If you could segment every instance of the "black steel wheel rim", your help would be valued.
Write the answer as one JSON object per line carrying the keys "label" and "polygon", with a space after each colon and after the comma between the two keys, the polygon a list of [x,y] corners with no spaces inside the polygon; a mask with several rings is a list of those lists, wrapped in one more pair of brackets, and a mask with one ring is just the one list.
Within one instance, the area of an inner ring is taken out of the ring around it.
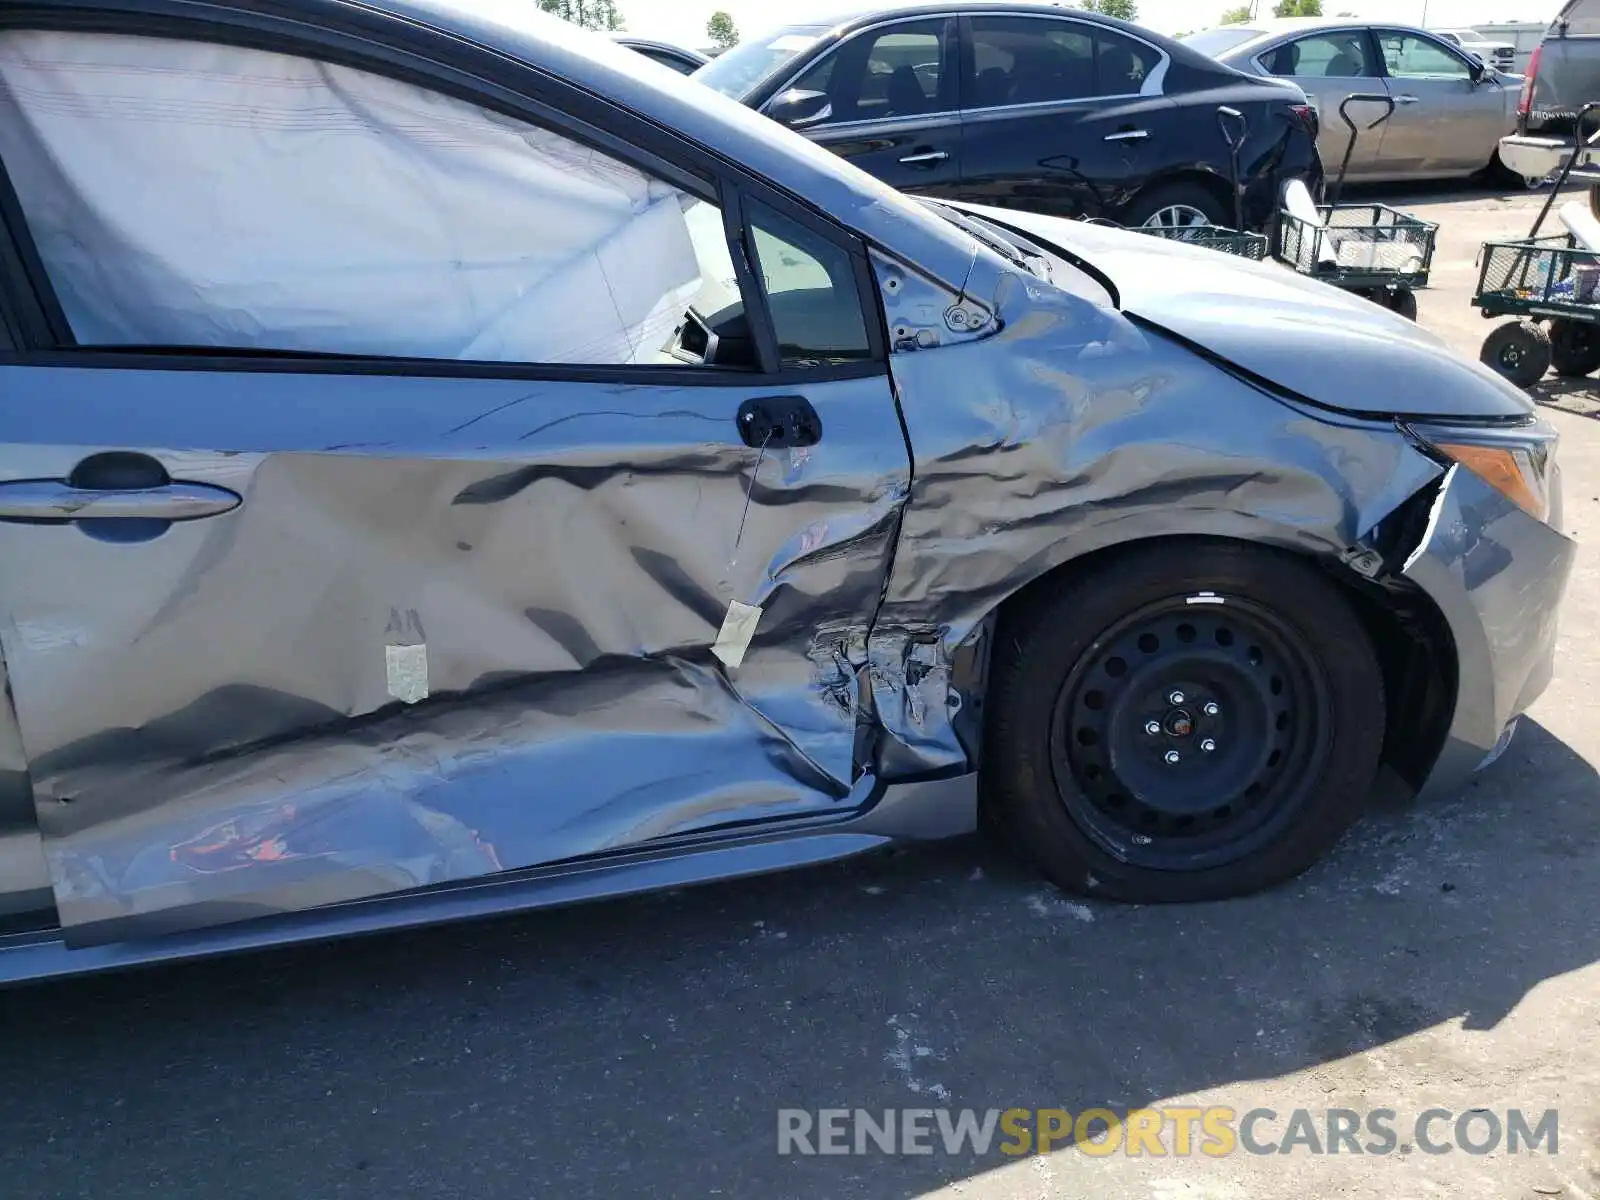
{"label": "black steel wheel rim", "polygon": [[1509,342],[1500,348],[1498,357],[1501,365],[1509,369],[1514,369],[1520,365],[1525,353],[1524,347],[1519,342]]}
{"label": "black steel wheel rim", "polygon": [[1248,600],[1208,596],[1171,598],[1146,606],[1104,630],[1069,673],[1056,700],[1051,728],[1051,756],[1058,796],[1075,825],[1113,857],[1132,865],[1161,870],[1201,870],[1242,859],[1280,835],[1313,791],[1332,746],[1331,693],[1326,671],[1299,634],[1275,613]]}

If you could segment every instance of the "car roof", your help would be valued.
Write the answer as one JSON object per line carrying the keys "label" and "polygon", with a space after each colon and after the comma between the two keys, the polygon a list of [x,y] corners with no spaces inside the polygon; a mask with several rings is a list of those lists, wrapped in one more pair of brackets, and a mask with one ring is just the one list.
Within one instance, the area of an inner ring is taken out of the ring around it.
{"label": "car roof", "polygon": [[1248,28],[1273,35],[1326,28],[1364,27],[1377,23],[1365,18],[1318,17],[1296,17],[1274,18],[1243,23]]}
{"label": "car roof", "polygon": [[844,0],[840,3],[818,6],[814,16],[778,21],[762,21],[762,31],[799,26],[846,30],[890,20],[978,11],[988,9],[1045,15],[1083,17],[1112,24],[1128,24],[1100,13],[1072,8],[1042,0],[936,0],[896,5],[877,5]]}
{"label": "car roof", "polygon": [[1126,33],[1158,47],[1174,61],[1194,69],[1215,72],[1218,66],[1217,61],[1149,28],[1100,13],[1040,0],[926,0],[921,3],[871,7],[853,3],[830,9],[824,8],[814,17],[768,23],[752,34],[750,40],[766,37],[785,29],[805,28],[821,31],[834,38],[843,38],[863,28],[887,22],[929,16],[975,14],[986,12],[1085,20]]}
{"label": "car roof", "polygon": [[[1439,34],[1404,22],[1352,17],[1294,17],[1290,18],[1273,18],[1239,24],[1240,30],[1252,32],[1254,36],[1231,47],[1220,56],[1225,60],[1267,42],[1288,36],[1310,33],[1323,29],[1335,30],[1346,29],[1378,28],[1406,33],[1424,34],[1436,38]],[[1229,27],[1217,26],[1205,32]]]}

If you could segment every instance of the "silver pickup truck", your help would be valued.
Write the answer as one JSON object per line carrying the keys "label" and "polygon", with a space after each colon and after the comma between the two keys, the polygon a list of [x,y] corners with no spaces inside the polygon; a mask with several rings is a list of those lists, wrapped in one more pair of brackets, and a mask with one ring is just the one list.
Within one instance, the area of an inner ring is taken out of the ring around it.
{"label": "silver pickup truck", "polygon": [[1600,100],[1600,0],[1567,0],[1530,59],[1517,109],[1517,131],[1500,140],[1500,159],[1510,170],[1529,178],[1544,178],[1560,170],[1574,153],[1579,155],[1569,177],[1590,183],[1591,204],[1600,216],[1600,130],[1586,127],[1581,136],[1577,128],[1578,111],[1588,102]]}
{"label": "silver pickup truck", "polygon": [[1451,29],[1436,29],[1431,32],[1478,58],[1498,71],[1508,74],[1515,73],[1516,47],[1513,43],[1494,41],[1486,38],[1476,30],[1465,28]]}

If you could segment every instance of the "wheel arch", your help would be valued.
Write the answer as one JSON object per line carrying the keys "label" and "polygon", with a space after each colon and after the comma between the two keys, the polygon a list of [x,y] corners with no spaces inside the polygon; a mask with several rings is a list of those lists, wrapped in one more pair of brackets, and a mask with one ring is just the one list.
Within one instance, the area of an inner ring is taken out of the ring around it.
{"label": "wheel arch", "polygon": [[1181,185],[1195,185],[1205,190],[1219,205],[1225,213],[1231,211],[1232,203],[1227,179],[1215,172],[1196,165],[1168,168],[1151,176],[1135,191],[1131,193],[1122,207],[1125,213],[1134,209],[1152,194],[1165,188]]}
{"label": "wheel arch", "polygon": [[[1270,521],[1245,514],[1210,514],[1202,528],[1150,531],[1086,546],[1078,542],[997,604],[983,624],[989,635],[979,639],[957,663],[956,688],[978,697],[971,716],[981,724],[971,731],[981,771],[983,691],[987,680],[987,650],[1006,635],[1007,621],[1043,592],[1106,567],[1121,557],[1164,544],[1180,555],[1206,543],[1238,545],[1316,565],[1351,605],[1372,643],[1383,673],[1387,712],[1382,760],[1414,791],[1420,788],[1443,751],[1454,712],[1457,689],[1457,650],[1448,620],[1425,591],[1396,572],[1381,583],[1370,581],[1342,563],[1337,549]],[[1395,512],[1392,537],[1405,540],[1412,517],[1426,513],[1434,489],[1428,488]]]}

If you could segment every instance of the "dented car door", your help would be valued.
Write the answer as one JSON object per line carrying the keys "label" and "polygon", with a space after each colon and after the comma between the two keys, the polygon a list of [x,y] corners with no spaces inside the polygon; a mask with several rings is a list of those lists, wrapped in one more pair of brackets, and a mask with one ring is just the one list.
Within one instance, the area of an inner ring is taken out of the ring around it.
{"label": "dented car door", "polygon": [[[853,809],[867,783],[857,763],[858,681],[910,472],[862,247],[810,212],[664,146],[631,153],[640,131],[618,114],[602,154],[590,125],[541,126],[410,82],[317,59],[228,45],[229,31],[197,26],[190,38],[0,30],[0,152],[19,204],[10,247],[35,270],[7,281],[8,304],[40,296],[18,326],[26,350],[0,365],[0,603],[0,633],[60,923],[75,945],[291,911],[655,843],[731,824],[829,816]],[[319,137],[340,160],[361,161],[367,192],[349,220],[318,178]],[[340,121],[348,97],[402,121]],[[255,129],[280,142],[251,157]]]}

